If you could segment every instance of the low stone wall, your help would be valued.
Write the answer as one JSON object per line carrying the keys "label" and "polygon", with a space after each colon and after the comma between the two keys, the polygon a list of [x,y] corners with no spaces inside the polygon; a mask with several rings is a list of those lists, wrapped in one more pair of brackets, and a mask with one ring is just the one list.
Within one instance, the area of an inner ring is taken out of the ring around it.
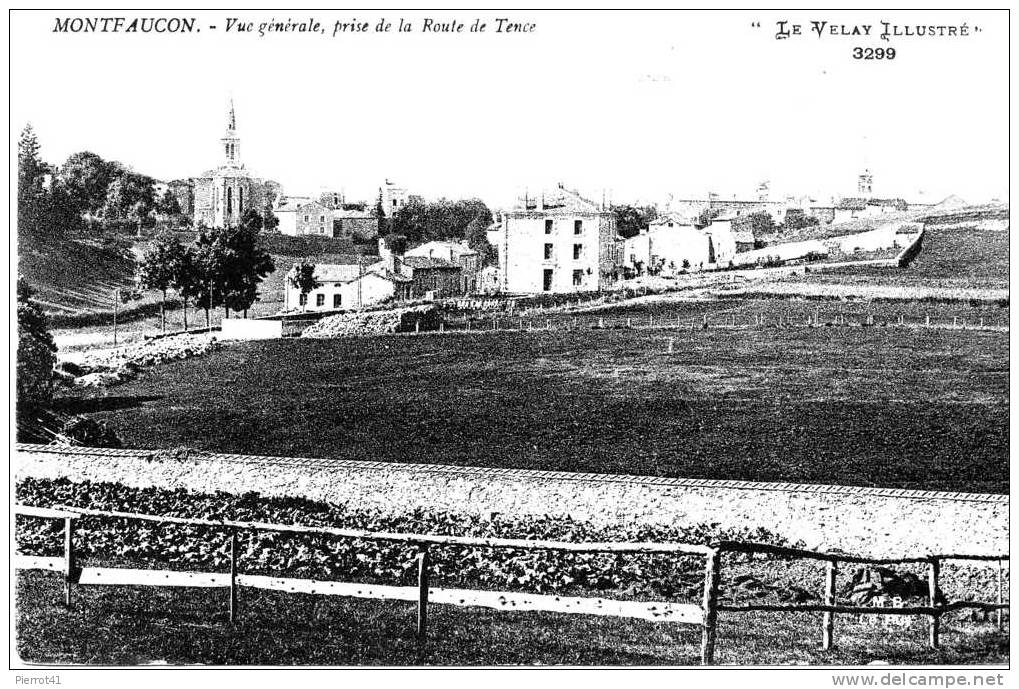
{"label": "low stone wall", "polygon": [[1008,496],[806,485],[675,479],[520,470],[230,455],[202,455],[185,459],[154,459],[151,451],[78,448],[57,449],[46,446],[18,445],[14,469],[16,481],[26,477],[116,482],[135,487],[183,488],[200,492],[256,492],[272,496],[294,496],[398,514],[421,508],[477,515],[500,514],[565,516],[598,524],[717,524],[722,528],[763,528],[812,548],[882,556],[951,552],[977,554],[1008,552]]}

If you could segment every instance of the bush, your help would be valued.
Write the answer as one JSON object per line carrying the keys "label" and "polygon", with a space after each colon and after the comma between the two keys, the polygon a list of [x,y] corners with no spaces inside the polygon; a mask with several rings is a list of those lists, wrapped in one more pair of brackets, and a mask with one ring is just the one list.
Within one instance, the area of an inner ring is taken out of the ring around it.
{"label": "bush", "polygon": [[43,407],[49,404],[52,398],[53,374],[56,347],[48,330],[46,317],[31,299],[33,292],[25,281],[19,277],[17,293],[18,342],[16,374],[17,400],[19,412],[23,409]]}
{"label": "bush", "polygon": [[122,442],[116,434],[106,423],[97,421],[88,417],[78,415],[72,417],[63,423],[58,432],[65,439],[76,445],[91,447],[102,447],[117,448],[122,447]]}

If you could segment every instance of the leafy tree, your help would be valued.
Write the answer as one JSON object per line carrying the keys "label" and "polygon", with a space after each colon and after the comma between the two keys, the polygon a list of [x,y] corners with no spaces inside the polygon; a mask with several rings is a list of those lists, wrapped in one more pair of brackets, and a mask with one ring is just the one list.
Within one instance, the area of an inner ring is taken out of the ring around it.
{"label": "leafy tree", "polygon": [[178,270],[178,265],[182,259],[185,249],[172,235],[164,234],[156,238],[144,255],[140,264],[140,280],[143,288],[160,290],[162,296],[160,312],[161,320],[161,330],[165,333],[166,325],[165,309],[167,292],[174,285]]}
{"label": "leafy tree", "polygon": [[183,323],[185,332],[188,328],[187,314],[190,297],[196,293],[200,278],[196,264],[196,253],[194,247],[183,247],[182,251],[173,265],[172,276],[172,286],[181,298],[183,311]]}
{"label": "leafy tree", "polygon": [[178,199],[173,190],[168,188],[156,199],[154,209],[156,213],[166,217],[173,217],[182,215],[182,210]]}
{"label": "leafy tree", "polygon": [[226,289],[226,277],[230,260],[229,251],[221,237],[222,229],[206,229],[199,232],[192,247],[193,293],[196,305],[205,311],[207,328],[211,326],[211,310],[224,304]]}
{"label": "leafy tree", "polygon": [[619,205],[611,207],[616,217],[616,228],[619,235],[625,238],[637,236],[643,230],[648,228],[650,223],[657,218],[657,211],[653,206],[637,207],[629,205]]}
{"label": "leafy tree", "polygon": [[288,275],[288,284],[294,288],[299,290],[302,296],[305,296],[315,289],[322,285],[315,276],[315,265],[302,260],[301,262],[294,265]]}
{"label": "leafy tree", "polygon": [[46,317],[32,299],[33,291],[25,280],[19,277],[17,287],[18,344],[16,378],[18,412],[19,418],[26,412],[46,406],[52,400],[52,386],[56,347],[48,330]]}
{"label": "leafy tree", "polygon": [[408,238],[404,235],[393,233],[389,233],[383,238],[387,249],[394,254],[401,255],[406,252],[408,245]]}
{"label": "leafy tree", "polygon": [[257,233],[261,231],[264,225],[264,219],[263,215],[253,208],[249,208],[243,215],[241,221],[241,225],[251,232]]}
{"label": "leafy tree", "polygon": [[102,212],[106,219],[129,219],[138,222],[147,217],[155,207],[153,180],[146,176],[126,171],[110,183],[104,203]]}
{"label": "leafy tree", "polygon": [[732,224],[735,231],[752,232],[756,235],[769,234],[774,232],[778,229],[769,213],[765,211],[759,211],[737,217]]}
{"label": "leafy tree", "polygon": [[470,248],[478,253],[480,266],[486,266],[495,263],[496,255],[496,249],[489,243],[487,235],[487,225],[482,222],[480,216],[472,221],[467,228],[466,237],[468,245]]}
{"label": "leafy tree", "polygon": [[262,229],[266,232],[273,232],[278,228],[279,220],[277,216],[273,213],[271,205],[266,205],[262,215]]}
{"label": "leafy tree", "polygon": [[471,199],[452,201],[444,198],[432,203],[427,203],[420,199],[413,197],[393,215],[388,225],[389,232],[406,236],[409,242],[416,244],[434,240],[454,239],[459,240],[466,238],[468,225],[477,217],[486,226],[492,222],[492,215],[486,204],[479,199]]}
{"label": "leafy tree", "polygon": [[819,224],[818,218],[812,215],[808,215],[801,209],[789,209],[786,213],[783,225],[786,230],[798,230],[807,227],[815,226]]}
{"label": "leafy tree", "polygon": [[87,151],[71,154],[59,169],[57,176],[58,183],[81,213],[98,213],[105,203],[109,186],[122,171],[119,165],[106,161],[97,154]]}
{"label": "leafy tree", "polygon": [[257,286],[275,267],[271,257],[259,244],[257,233],[252,227],[244,224],[235,227],[204,230],[199,233],[194,246],[194,264],[196,277],[195,294],[197,302],[206,312],[207,326],[211,319],[210,310],[217,306],[225,306],[227,316],[230,310],[246,312],[257,299]]}

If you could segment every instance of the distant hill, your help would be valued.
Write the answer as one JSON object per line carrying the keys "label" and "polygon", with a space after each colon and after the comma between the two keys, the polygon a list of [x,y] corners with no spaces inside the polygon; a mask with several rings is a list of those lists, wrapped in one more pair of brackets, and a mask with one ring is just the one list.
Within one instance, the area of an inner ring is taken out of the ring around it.
{"label": "distant hill", "polygon": [[18,259],[18,274],[26,279],[36,292],[35,299],[48,315],[71,315],[89,312],[112,310],[114,290],[132,287],[136,261],[131,254],[82,241],[57,238],[19,238]]}

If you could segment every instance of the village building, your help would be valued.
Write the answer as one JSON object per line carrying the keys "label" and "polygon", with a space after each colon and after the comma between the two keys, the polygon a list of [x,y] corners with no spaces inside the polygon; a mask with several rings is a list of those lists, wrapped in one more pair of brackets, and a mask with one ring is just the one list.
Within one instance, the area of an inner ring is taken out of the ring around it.
{"label": "village building", "polygon": [[240,139],[237,133],[234,107],[231,100],[226,133],[221,139],[222,163],[217,167],[207,171],[194,179],[194,223],[196,227],[231,227],[239,224],[244,213],[251,208],[262,212],[271,206],[279,192],[279,185],[271,180],[264,180],[253,175],[241,162]]}
{"label": "village building", "polygon": [[405,252],[405,260],[418,257],[444,260],[460,268],[458,295],[466,295],[478,290],[478,274],[481,269],[480,257],[476,251],[470,248],[466,241],[437,240],[424,243]]}
{"label": "village building", "polygon": [[615,215],[604,203],[600,204],[585,198],[560,184],[556,190],[530,197],[525,194],[514,209],[504,214],[497,245],[501,277],[501,291],[513,293],[566,293],[605,289],[615,281],[617,270],[621,267],[622,243],[617,236]]}
{"label": "village building", "polygon": [[365,204],[345,204],[341,199],[337,208],[330,203],[332,196],[328,195],[323,199],[320,195],[320,200],[313,200],[309,197],[284,197],[273,210],[279,221],[278,230],[283,234],[294,236],[304,236],[308,235],[349,238],[357,236],[361,238],[375,238],[378,234],[379,223],[372,211],[368,211]]}
{"label": "village building", "polygon": [[400,264],[394,264],[392,256],[366,261],[369,257],[351,256],[346,263],[316,264],[314,274],[319,286],[305,295],[287,281],[285,296],[285,311],[332,311],[354,309],[376,305],[389,301],[399,301],[411,298],[412,278],[399,272]]}

